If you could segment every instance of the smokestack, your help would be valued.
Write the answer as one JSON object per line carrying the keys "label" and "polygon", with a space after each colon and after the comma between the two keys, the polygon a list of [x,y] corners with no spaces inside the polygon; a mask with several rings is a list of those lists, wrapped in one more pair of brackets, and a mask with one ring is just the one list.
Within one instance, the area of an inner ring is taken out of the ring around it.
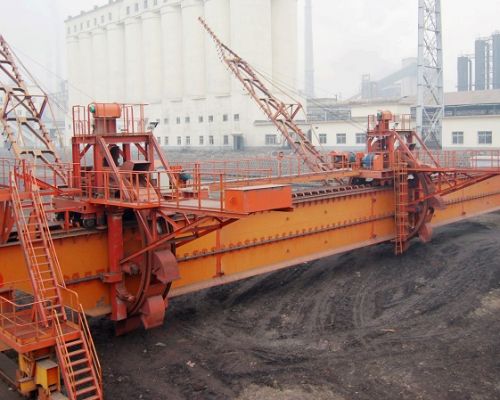
{"label": "smokestack", "polygon": [[307,98],[315,98],[314,89],[315,84],[314,79],[314,65],[313,32],[312,9],[312,0],[305,0],[304,42],[305,46],[304,61],[305,59],[305,94]]}

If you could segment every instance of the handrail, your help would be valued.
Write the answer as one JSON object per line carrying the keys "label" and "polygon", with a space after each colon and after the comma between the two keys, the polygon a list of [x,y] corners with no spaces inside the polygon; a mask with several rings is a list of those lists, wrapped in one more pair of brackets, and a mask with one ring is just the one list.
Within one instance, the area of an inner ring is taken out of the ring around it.
{"label": "handrail", "polygon": [[79,319],[80,325],[82,332],[85,337],[85,340],[89,347],[89,351],[91,358],[93,364],[99,381],[100,386],[102,387],[102,369],[97,352],[90,330],[87,319],[84,312],[82,305],[80,303],[79,308]]}

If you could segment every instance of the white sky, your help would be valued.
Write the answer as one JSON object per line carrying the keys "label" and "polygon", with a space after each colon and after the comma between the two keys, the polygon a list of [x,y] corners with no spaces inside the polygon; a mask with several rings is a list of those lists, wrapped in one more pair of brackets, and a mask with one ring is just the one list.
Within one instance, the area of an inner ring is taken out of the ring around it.
{"label": "white sky", "polygon": [[[362,73],[370,73],[373,79],[377,79],[399,68],[402,58],[417,56],[417,22],[418,0],[313,0],[316,84],[317,97],[339,94],[346,98],[359,91]],[[76,15],[81,9],[89,10],[96,4],[104,4],[108,0],[0,0],[0,31],[37,77],[43,81],[45,87],[52,86],[55,80],[54,75],[65,76],[63,20],[69,15]],[[500,0],[442,0],[445,61],[445,84],[448,91],[456,90],[456,57],[462,53],[473,53],[474,39],[479,36],[488,36],[496,30],[500,30]],[[303,15],[303,0],[299,0],[299,14]]]}

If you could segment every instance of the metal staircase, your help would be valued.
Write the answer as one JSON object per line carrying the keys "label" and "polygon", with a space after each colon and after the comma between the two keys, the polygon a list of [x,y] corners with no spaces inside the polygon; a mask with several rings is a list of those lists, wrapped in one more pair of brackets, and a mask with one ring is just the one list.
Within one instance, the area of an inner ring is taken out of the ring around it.
{"label": "metal staircase", "polygon": [[[11,174],[12,199],[13,209],[19,237],[23,250],[33,291],[35,309],[38,319],[43,326],[53,329],[56,343],[56,352],[67,395],[72,400],[94,400],[103,399],[101,373],[101,369],[83,309],[80,303],[76,300],[76,309],[65,306],[63,292],[77,294],[66,289],[49,228],[47,216],[40,191],[35,183],[35,179],[31,173],[26,172],[21,177]],[[19,185],[23,185],[23,191],[19,190]]]}
{"label": "metal staircase", "polygon": [[394,168],[394,182],[395,204],[395,225],[396,229],[395,244],[395,254],[398,255],[402,254],[406,249],[409,225],[408,208],[408,203],[409,199],[408,194],[408,174],[407,163],[401,159],[401,155],[400,152],[396,152],[396,158]]}
{"label": "metal staircase", "polygon": [[35,300],[38,315],[45,326],[48,326],[53,315],[51,311],[56,310],[58,318],[66,319],[60,286],[65,284],[62,275],[51,236],[45,211],[38,187],[28,178],[19,182],[25,186],[22,199],[20,194],[16,178],[13,174],[11,178],[12,194],[12,201],[19,239],[22,245]]}

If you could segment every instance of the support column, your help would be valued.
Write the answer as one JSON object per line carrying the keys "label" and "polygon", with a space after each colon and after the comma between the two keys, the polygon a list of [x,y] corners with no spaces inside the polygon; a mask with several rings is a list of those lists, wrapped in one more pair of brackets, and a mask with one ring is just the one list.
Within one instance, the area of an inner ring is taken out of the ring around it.
{"label": "support column", "polygon": [[118,285],[120,285],[122,281],[122,274],[120,265],[120,261],[123,257],[123,224],[122,222],[123,212],[112,211],[107,214],[108,234],[108,263],[109,271],[106,277],[107,282],[111,285],[111,292],[110,290],[112,308],[111,319],[114,321],[118,321],[126,319],[127,315],[126,304],[118,297],[119,295]]}

